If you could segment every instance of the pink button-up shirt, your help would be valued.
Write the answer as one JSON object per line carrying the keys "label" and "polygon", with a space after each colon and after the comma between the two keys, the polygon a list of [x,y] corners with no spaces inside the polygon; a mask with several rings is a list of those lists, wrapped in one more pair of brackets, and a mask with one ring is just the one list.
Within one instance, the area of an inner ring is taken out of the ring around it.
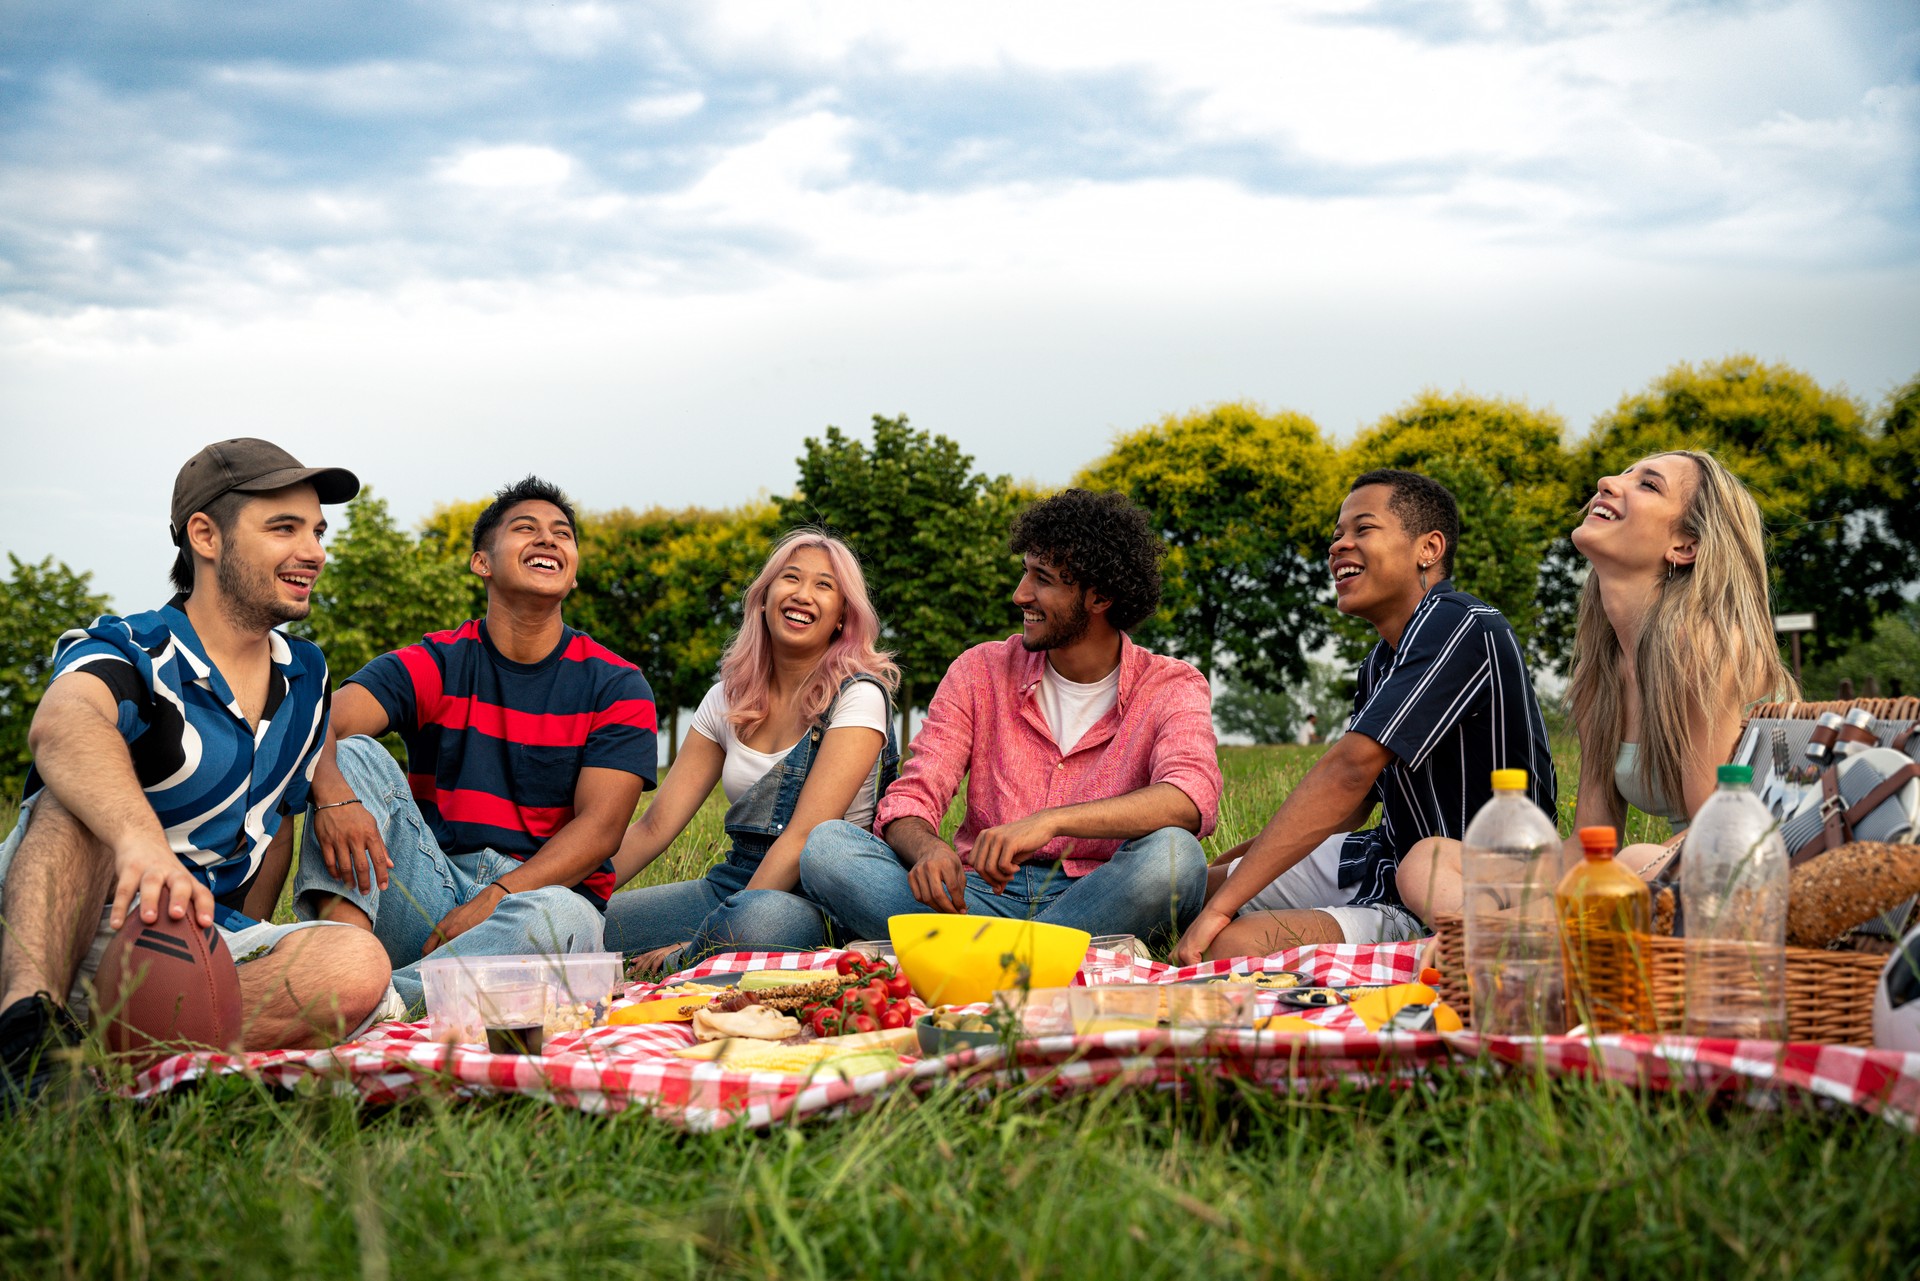
{"label": "pink button-up shirt", "polygon": [[[967,809],[953,846],[966,863],[979,833],[1044,809],[1118,797],[1156,783],[1169,783],[1183,791],[1198,808],[1202,838],[1215,828],[1221,787],[1207,681],[1189,663],[1143,650],[1122,634],[1117,702],[1063,758],[1036,699],[1046,654],[1026,652],[1019,636],[970,648],[954,662],[939,685],[900,776],[878,805],[874,829],[879,835],[894,820],[913,815],[938,828],[964,776],[967,780]],[[1027,862],[1059,860],[1068,876],[1082,876],[1109,859],[1122,841],[1060,836],[1029,856]]]}

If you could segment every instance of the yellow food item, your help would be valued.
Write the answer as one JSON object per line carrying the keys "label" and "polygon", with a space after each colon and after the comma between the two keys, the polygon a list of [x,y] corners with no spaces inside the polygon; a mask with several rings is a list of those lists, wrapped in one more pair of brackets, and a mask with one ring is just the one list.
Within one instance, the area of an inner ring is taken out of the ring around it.
{"label": "yellow food item", "polygon": [[883,1046],[869,1045],[854,1047],[823,1040],[800,1045],[783,1045],[747,1039],[729,1039],[692,1047],[676,1052],[676,1056],[685,1059],[710,1061],[727,1070],[749,1072],[778,1072],[805,1075],[827,1072],[837,1060],[845,1060],[855,1075],[899,1064],[898,1056]]}
{"label": "yellow food item", "polygon": [[1322,1031],[1327,1030],[1298,1015],[1274,1015],[1257,1020],[1254,1025],[1255,1030],[1284,1033],[1296,1033]]}
{"label": "yellow food item", "polygon": [[1348,1008],[1358,1016],[1370,1031],[1378,1031],[1403,1007],[1411,1005],[1431,1005],[1438,999],[1435,990],[1425,984],[1407,983],[1366,991],[1353,997]]}
{"label": "yellow food item", "polygon": [[1152,1030],[1158,1025],[1156,1020],[1110,1016],[1103,1016],[1090,1019],[1076,1027],[1076,1032],[1081,1035],[1095,1035],[1110,1032]]}
{"label": "yellow food item", "polygon": [[689,1022],[696,1011],[703,1008],[721,993],[707,995],[665,998],[637,1003],[611,1012],[606,1020],[609,1025],[640,1025],[664,1022]]}

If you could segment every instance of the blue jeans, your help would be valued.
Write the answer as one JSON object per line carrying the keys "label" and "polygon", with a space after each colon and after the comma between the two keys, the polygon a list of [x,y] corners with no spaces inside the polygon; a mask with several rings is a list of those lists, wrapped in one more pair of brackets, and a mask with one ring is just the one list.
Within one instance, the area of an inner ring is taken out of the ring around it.
{"label": "blue jeans", "polygon": [[[335,895],[365,911],[393,966],[393,986],[409,1007],[418,1007],[424,998],[419,973],[421,950],[434,926],[448,913],[521,864],[510,856],[491,850],[455,855],[443,854],[410,792],[403,771],[385,748],[371,738],[356,735],[338,743],[338,763],[344,777],[377,822],[393,864],[387,890],[374,885],[364,891],[329,874],[309,816],[293,886],[293,907],[301,919],[315,919],[323,896]],[[431,956],[553,955],[602,951],[602,914],[590,900],[566,887],[550,886],[506,895],[487,919],[434,951]]]}
{"label": "blue jeans", "polygon": [[[1140,937],[1175,938],[1197,913],[1205,897],[1207,862],[1198,840],[1184,829],[1167,827],[1122,844],[1108,862],[1079,877],[1068,877],[1053,863],[1022,865],[1000,895],[975,871],[968,868],[965,899],[968,914],[1030,919],[1081,929],[1093,935],[1130,933]],[[844,821],[831,821],[815,827],[800,858],[803,890],[860,938],[887,938],[889,917],[934,911],[912,896],[906,869],[885,841]]]}
{"label": "blue jeans", "polygon": [[792,892],[744,889],[759,860],[736,851],[698,880],[668,883],[619,893],[610,898],[606,919],[606,946],[630,955],[682,942],[687,944],[666,968],[677,969],[719,952],[733,950],[812,951],[828,944],[827,922],[819,906]]}

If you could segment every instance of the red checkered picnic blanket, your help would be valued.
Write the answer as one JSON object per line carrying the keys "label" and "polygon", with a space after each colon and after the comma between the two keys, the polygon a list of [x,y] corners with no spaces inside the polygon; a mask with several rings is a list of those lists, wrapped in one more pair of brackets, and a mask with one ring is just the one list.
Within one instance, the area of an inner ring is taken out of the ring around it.
{"label": "red checkered picnic blanket", "polygon": [[[542,1057],[496,1056],[479,1047],[432,1042],[423,1023],[385,1023],[358,1041],[325,1050],[178,1054],[138,1076],[130,1094],[149,1098],[206,1075],[247,1072],[275,1086],[329,1088],[385,1104],[427,1087],[471,1095],[521,1093],[597,1113],[640,1106],[673,1123],[698,1130],[855,1110],[896,1088],[927,1090],[948,1079],[1046,1081],[1060,1094],[1107,1085],[1172,1086],[1199,1073],[1250,1078],[1286,1090],[1340,1082],[1408,1081],[1439,1065],[1476,1062],[1514,1065],[1667,1089],[1799,1092],[1866,1108],[1911,1131],[1920,1123],[1920,1055],[1849,1047],[1638,1036],[1507,1038],[1470,1033],[1372,1033],[1345,1007],[1294,1011],[1324,1030],[1306,1034],[1235,1029],[1130,1031],[1019,1042],[1010,1060],[1001,1046],[919,1060],[850,1081],[813,1082],[796,1074],[740,1071],[673,1057],[694,1039],[684,1023],[601,1027],[553,1038]],[[1131,962],[1134,981],[1158,983],[1285,968],[1330,985],[1406,982],[1416,977],[1420,943],[1307,946],[1272,955],[1179,968],[1141,959]],[[670,982],[752,969],[831,969],[839,952],[803,954],[727,953],[673,977]],[[1276,1013],[1277,997],[1263,991],[1258,1013]],[[658,985],[634,984],[626,996],[643,998]]]}

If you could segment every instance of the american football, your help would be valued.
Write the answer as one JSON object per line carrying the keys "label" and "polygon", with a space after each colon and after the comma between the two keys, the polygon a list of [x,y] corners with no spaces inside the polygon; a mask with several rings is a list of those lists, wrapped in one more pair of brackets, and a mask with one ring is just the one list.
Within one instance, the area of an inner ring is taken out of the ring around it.
{"label": "american football", "polygon": [[113,1053],[133,1056],[138,1071],[168,1055],[189,1047],[237,1048],[241,1035],[241,1002],[236,965],[217,927],[200,927],[190,916],[176,921],[168,915],[168,899],[162,890],[159,919],[149,925],[134,912],[105,949],[95,980],[96,1018],[106,1019],[106,1045]]}

